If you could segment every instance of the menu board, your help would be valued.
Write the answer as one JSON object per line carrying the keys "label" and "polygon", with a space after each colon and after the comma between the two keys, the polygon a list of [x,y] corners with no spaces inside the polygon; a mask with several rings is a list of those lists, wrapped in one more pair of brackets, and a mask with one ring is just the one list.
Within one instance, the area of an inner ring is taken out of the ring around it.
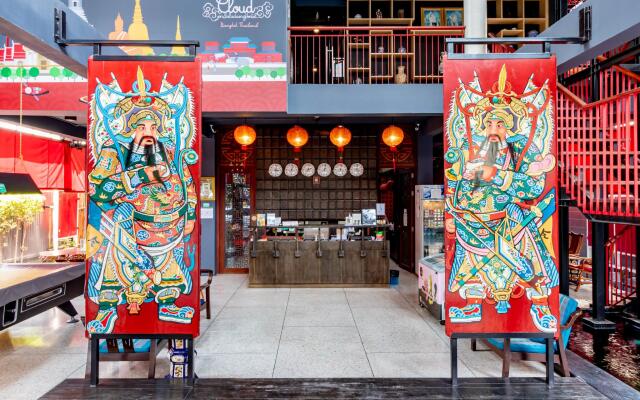
{"label": "menu board", "polygon": [[536,59],[482,60],[444,59],[445,135],[445,199],[446,333],[557,333],[559,325],[558,314],[557,219],[556,215],[557,189],[555,121],[556,79],[556,59],[551,57]]}

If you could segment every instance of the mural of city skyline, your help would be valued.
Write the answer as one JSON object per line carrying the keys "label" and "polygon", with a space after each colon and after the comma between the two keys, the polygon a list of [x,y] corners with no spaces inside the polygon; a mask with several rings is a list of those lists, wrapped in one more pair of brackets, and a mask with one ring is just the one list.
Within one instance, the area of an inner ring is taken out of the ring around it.
{"label": "mural of city skyline", "polygon": [[[200,41],[199,53],[203,60],[203,73],[205,81],[261,80],[266,79],[284,80],[286,76],[286,46],[287,6],[285,0],[238,0],[234,1],[224,0],[205,1],[201,0],[116,0],[108,2],[97,0],[69,0],[75,4],[73,10],[81,16],[86,16],[87,21],[106,37],[113,40],[156,40],[187,39]],[[123,51],[130,55],[186,55],[185,48],[155,49],[148,47],[122,47]]]}
{"label": "mural of city skyline", "polygon": [[[238,0],[234,1],[224,0],[205,1],[201,0],[115,0],[108,2],[97,0],[66,0],[70,9],[96,28],[102,37],[114,40],[176,40],[187,39],[200,41],[199,53],[203,61],[203,81],[237,81],[286,80],[286,46],[287,6],[285,0],[270,0],[264,1]],[[85,81],[74,73],[54,63],[8,37],[0,36],[0,81],[11,82],[21,78],[29,82]],[[186,55],[186,49],[181,47],[166,48],[134,47],[121,46],[121,50],[130,55]]]}

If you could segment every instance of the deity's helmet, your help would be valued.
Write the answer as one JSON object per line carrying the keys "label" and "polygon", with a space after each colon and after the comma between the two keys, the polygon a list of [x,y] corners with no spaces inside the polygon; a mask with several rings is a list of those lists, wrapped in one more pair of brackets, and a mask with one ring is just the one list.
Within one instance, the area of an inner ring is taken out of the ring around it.
{"label": "deity's helmet", "polygon": [[145,80],[139,67],[137,80],[128,96],[119,101],[116,105],[113,113],[114,119],[121,119],[123,123],[119,136],[124,142],[130,142],[133,138],[137,126],[144,121],[152,121],[156,124],[159,137],[157,139],[160,141],[166,141],[168,137],[167,134],[166,123],[171,114],[171,110],[167,102],[160,97],[157,93],[149,92],[150,86],[150,82]]}
{"label": "deity's helmet", "polygon": [[527,108],[516,93],[513,92],[511,83],[507,79],[507,73],[504,64],[499,75],[499,80],[493,84],[492,88],[486,92],[481,100],[477,103],[473,109],[473,117],[477,122],[477,126],[482,126],[483,130],[487,128],[490,120],[499,120],[503,122],[507,132],[507,136],[513,135],[514,131],[518,129],[518,122],[522,118],[526,117],[528,113]]}
{"label": "deity's helmet", "polygon": [[514,117],[512,113],[503,108],[494,108],[486,113],[483,119],[483,124],[486,130],[490,121],[502,121],[507,131],[511,131],[514,126]]}

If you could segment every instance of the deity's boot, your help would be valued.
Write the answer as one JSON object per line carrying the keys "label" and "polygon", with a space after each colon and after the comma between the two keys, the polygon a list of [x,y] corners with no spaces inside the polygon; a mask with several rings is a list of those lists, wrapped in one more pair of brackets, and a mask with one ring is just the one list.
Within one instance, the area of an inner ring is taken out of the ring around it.
{"label": "deity's boot", "polygon": [[112,332],[116,321],[118,318],[117,312],[118,296],[116,291],[110,290],[105,290],[100,293],[99,298],[99,310],[94,320],[88,322],[86,329],[89,334],[108,334]]}
{"label": "deity's boot", "polygon": [[449,318],[452,323],[468,323],[481,321],[482,315],[482,303],[484,299],[484,291],[482,285],[471,285],[469,286],[465,286],[460,289],[460,296],[466,299],[467,303],[464,307],[457,307],[453,306],[449,308]]}
{"label": "deity's boot", "polygon": [[190,324],[195,312],[194,308],[188,306],[180,307],[174,305],[181,292],[176,288],[164,288],[157,293],[156,297],[156,301],[158,304],[159,319],[165,321],[187,324]]}
{"label": "deity's boot", "polygon": [[557,319],[551,312],[548,302],[548,293],[549,289],[545,287],[542,294],[532,289],[527,289],[527,296],[531,299],[532,303],[530,310],[532,320],[537,329],[543,332],[554,333],[557,331]]}

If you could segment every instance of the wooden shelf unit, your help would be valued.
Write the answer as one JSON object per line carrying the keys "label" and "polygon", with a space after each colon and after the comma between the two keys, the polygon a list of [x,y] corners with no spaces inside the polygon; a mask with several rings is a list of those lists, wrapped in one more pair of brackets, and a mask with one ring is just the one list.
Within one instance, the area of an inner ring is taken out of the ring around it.
{"label": "wooden shelf unit", "polygon": [[[362,83],[371,83],[375,81],[385,80],[390,82],[394,80],[398,66],[404,65],[408,83],[412,82],[412,75],[415,67],[413,47],[415,43],[407,37],[394,36],[391,30],[382,30],[370,29],[367,43],[348,43],[347,78],[348,83],[355,83],[359,77]],[[404,52],[398,51],[404,47]]]}
{"label": "wooden shelf unit", "polygon": [[530,31],[534,30],[540,33],[548,28],[548,21],[549,11],[548,0],[488,0],[488,17],[487,22],[488,32],[497,37],[526,37]]}
{"label": "wooden shelf unit", "polygon": [[[415,0],[347,0],[346,8],[347,10],[347,26],[411,26],[415,18]],[[379,9],[382,13],[382,18],[377,18],[376,13]],[[404,15],[400,16],[399,10],[403,10]],[[356,14],[360,14],[361,18],[355,18]]]}

